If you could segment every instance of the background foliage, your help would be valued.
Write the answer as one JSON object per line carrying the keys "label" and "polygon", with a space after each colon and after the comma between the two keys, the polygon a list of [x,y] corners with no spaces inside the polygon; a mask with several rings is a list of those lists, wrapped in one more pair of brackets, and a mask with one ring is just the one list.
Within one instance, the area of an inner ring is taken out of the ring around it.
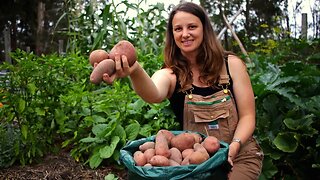
{"label": "background foliage", "polygon": [[[88,55],[91,50],[99,48],[110,50],[118,40],[127,39],[136,46],[140,63],[150,75],[162,66],[162,55],[167,11],[162,4],[156,4],[146,10],[140,9],[141,1],[135,4],[124,0],[119,4],[111,3],[101,6],[95,1],[84,3],[82,11],[78,12],[75,8],[77,1],[66,1],[66,7],[56,22],[55,35],[64,36],[68,42],[66,54],[35,55],[18,49],[11,54],[14,61],[13,65],[4,63],[0,65],[0,69],[7,71],[7,76],[1,76],[0,91],[0,137],[0,167],[8,167],[15,163],[26,164],[36,162],[48,153],[54,153],[66,149],[78,161],[94,168],[107,164],[119,165],[119,151],[127,141],[152,135],[161,128],[174,129],[178,127],[167,101],[160,104],[147,104],[134,93],[127,78],[118,80],[112,86],[104,84],[94,85],[89,82],[89,75],[92,69],[88,61]],[[303,179],[319,177],[319,153],[320,139],[319,135],[320,99],[319,79],[320,43],[319,39],[305,40],[290,38],[279,39],[274,36],[267,36],[255,41],[243,38],[247,46],[252,63],[248,65],[256,98],[257,118],[257,128],[255,134],[265,153],[263,172],[260,179]],[[127,16],[127,10],[137,12],[137,16],[131,17]],[[271,29],[271,34],[277,34],[277,30]],[[119,10],[118,6],[124,6],[126,10]],[[231,44],[238,45],[231,40]]]}

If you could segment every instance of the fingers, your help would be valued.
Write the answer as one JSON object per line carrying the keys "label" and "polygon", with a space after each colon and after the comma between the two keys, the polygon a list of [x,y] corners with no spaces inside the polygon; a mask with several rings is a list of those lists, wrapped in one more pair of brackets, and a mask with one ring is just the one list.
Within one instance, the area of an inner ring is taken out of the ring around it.
{"label": "fingers", "polygon": [[126,56],[124,55],[123,54],[120,58],[120,55],[119,54],[115,54],[115,62],[116,76],[119,77],[125,77],[129,75],[130,73],[130,69],[128,61]]}
{"label": "fingers", "polygon": [[102,80],[108,84],[112,84],[115,79],[116,76],[114,75],[110,76],[106,73],[104,73],[102,78],[104,79]]}
{"label": "fingers", "polygon": [[233,166],[233,164],[232,157],[230,156],[228,156],[228,161],[231,166]]}
{"label": "fingers", "polygon": [[[108,84],[112,84],[113,82],[116,78],[120,78],[128,76],[130,73],[130,69],[128,61],[126,56],[124,55],[120,56],[117,52],[115,55],[115,60],[114,58],[115,64],[115,73],[111,75],[111,76],[107,74],[108,73],[103,74],[103,81],[107,83]],[[96,67],[96,64],[95,65]]]}

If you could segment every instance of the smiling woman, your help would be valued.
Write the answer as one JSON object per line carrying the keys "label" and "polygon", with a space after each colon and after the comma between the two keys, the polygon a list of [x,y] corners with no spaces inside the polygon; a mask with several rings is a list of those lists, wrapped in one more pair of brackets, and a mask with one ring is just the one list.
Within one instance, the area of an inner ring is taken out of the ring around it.
{"label": "smiling woman", "polygon": [[110,84],[117,78],[129,77],[134,90],[142,99],[148,103],[159,103],[169,99],[173,112],[176,114],[176,121],[182,125],[180,130],[187,130],[201,133],[216,137],[219,141],[223,141],[229,144],[228,157],[228,161],[233,167],[229,175],[230,180],[241,179],[257,179],[260,174],[262,165],[263,154],[256,140],[252,136],[255,129],[255,100],[249,76],[245,65],[243,61],[232,53],[225,51],[214,32],[210,19],[205,10],[200,5],[190,2],[183,2],[174,6],[169,15],[166,30],[164,53],[164,67],[157,71],[150,77],[138,61],[128,68],[126,58],[122,57],[116,58],[123,63],[116,63],[116,72],[110,77],[104,76],[103,80]]}

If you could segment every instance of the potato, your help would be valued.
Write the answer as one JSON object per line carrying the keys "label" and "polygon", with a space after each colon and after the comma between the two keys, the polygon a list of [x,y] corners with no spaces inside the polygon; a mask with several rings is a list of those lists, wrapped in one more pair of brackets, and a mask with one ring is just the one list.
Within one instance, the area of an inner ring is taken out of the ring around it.
{"label": "potato", "polygon": [[153,166],[149,163],[148,163],[143,166],[145,167],[151,167]]}
{"label": "potato", "polygon": [[189,161],[190,155],[186,157],[185,157],[181,163],[181,165],[188,165],[191,163]]}
{"label": "potato", "polygon": [[182,158],[184,159],[188,156],[193,152],[194,152],[194,149],[184,149],[186,150],[182,151]]}
{"label": "potato", "polygon": [[199,152],[203,153],[206,158],[206,159],[210,159],[208,158],[210,157],[207,151],[201,144],[197,143],[195,143],[194,146],[194,150]]}
{"label": "potato", "polygon": [[165,136],[169,144],[171,141],[171,139],[175,136],[171,131],[164,129],[162,129],[157,132],[162,132]]}
{"label": "potato", "polygon": [[146,157],[147,163],[151,161],[150,160],[154,155],[155,157],[155,149],[146,149],[148,150],[144,151],[144,156]]}
{"label": "potato", "polygon": [[207,156],[203,153],[200,151],[197,151],[193,152],[189,157],[188,155],[189,159],[189,163],[192,164],[200,164],[207,160],[208,158],[208,156]]}
{"label": "potato", "polygon": [[220,147],[220,143],[218,139],[216,137],[212,136],[207,136],[201,144],[202,144],[205,149],[206,149],[209,154],[212,154],[218,151]]}
{"label": "potato", "polygon": [[133,156],[133,158],[137,166],[144,166],[147,162],[147,160],[143,153],[140,151],[136,151]]}
{"label": "potato", "polygon": [[174,147],[170,149],[170,151],[171,155],[169,159],[171,159],[180,164],[182,161],[182,156],[181,152],[176,148]]}
{"label": "potato", "polygon": [[149,141],[150,142],[146,142],[139,146],[139,150],[143,152],[144,152],[148,149],[154,149],[155,147],[155,142]]}
{"label": "potato", "polygon": [[195,139],[195,143],[201,143],[202,142],[202,138],[200,134],[195,133],[191,133],[190,132],[191,136],[192,134]]}
{"label": "potato", "polygon": [[180,134],[179,134],[175,136],[171,139],[171,147],[175,147],[179,149],[180,151],[181,152],[186,149],[192,149],[195,142],[194,136],[189,133],[182,133]]}
{"label": "potato", "polygon": [[170,162],[168,158],[164,156],[158,155],[153,156],[150,160],[150,164],[153,166],[169,166],[170,164]]}
{"label": "potato", "polygon": [[92,66],[95,64],[93,63],[99,63],[105,59],[108,59],[109,57],[109,55],[105,50],[99,49],[92,51],[89,56],[89,61]]}
{"label": "potato", "polygon": [[170,152],[168,143],[166,138],[163,132],[159,131],[161,132],[158,132],[155,138],[155,151],[156,155],[161,155],[166,157],[169,158],[171,154]]}
{"label": "potato", "polygon": [[179,166],[181,165],[177,162],[171,159],[169,159],[170,166]]}
{"label": "potato", "polygon": [[103,78],[103,74],[106,73],[111,76],[114,73],[115,69],[115,62],[111,59],[106,59],[102,61],[93,69],[93,70],[90,76],[90,81],[95,84],[99,84],[102,80]]}
{"label": "potato", "polygon": [[109,53],[109,58],[115,60],[115,55],[117,52],[120,56],[125,55],[127,58],[129,65],[130,66],[131,66],[136,62],[137,58],[137,56],[135,48],[130,42],[125,40],[121,40],[113,47]]}

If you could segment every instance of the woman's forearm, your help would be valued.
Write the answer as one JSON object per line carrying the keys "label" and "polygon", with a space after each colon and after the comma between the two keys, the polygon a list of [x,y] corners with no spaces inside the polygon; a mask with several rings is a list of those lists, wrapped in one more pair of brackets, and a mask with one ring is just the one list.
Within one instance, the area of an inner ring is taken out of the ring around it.
{"label": "woman's forearm", "polygon": [[141,64],[136,64],[136,66],[132,73],[131,72],[130,77],[133,88],[138,95],[145,101],[149,103],[158,103],[162,101],[161,97],[160,99],[160,94],[157,88],[157,87],[150,77],[146,72],[140,65]]}

